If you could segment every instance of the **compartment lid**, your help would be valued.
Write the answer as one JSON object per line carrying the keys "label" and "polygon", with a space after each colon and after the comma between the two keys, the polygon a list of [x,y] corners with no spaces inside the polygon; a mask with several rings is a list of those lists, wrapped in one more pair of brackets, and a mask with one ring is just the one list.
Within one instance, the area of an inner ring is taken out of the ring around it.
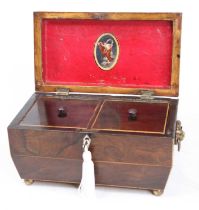
{"label": "compartment lid", "polygon": [[72,92],[131,94],[141,94],[143,90],[151,90],[155,95],[170,96],[178,96],[179,82],[180,39],[181,31],[181,13],[68,13],[36,12],[34,15],[35,37],[35,77],[36,91],[47,92],[55,92],[60,88],[67,88]]}

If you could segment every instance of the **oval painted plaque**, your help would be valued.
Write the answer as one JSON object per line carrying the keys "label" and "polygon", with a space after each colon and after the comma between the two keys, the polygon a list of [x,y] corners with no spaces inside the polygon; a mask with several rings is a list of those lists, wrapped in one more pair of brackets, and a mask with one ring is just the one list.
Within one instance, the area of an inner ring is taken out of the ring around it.
{"label": "oval painted plaque", "polygon": [[95,44],[94,53],[95,60],[100,69],[105,70],[110,70],[116,65],[119,55],[119,45],[117,40],[112,33],[104,33],[98,38]]}

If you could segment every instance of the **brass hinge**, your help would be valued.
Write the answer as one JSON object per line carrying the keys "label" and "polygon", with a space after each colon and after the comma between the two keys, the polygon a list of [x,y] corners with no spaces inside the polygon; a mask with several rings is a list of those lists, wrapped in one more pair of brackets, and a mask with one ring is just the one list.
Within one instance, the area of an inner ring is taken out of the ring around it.
{"label": "brass hinge", "polygon": [[68,96],[70,91],[69,90],[68,88],[57,88],[56,91],[56,95],[63,96]]}
{"label": "brass hinge", "polygon": [[142,93],[141,94],[140,99],[143,100],[153,100],[154,98],[153,94],[154,96],[154,92],[149,90],[144,90],[140,92]]}

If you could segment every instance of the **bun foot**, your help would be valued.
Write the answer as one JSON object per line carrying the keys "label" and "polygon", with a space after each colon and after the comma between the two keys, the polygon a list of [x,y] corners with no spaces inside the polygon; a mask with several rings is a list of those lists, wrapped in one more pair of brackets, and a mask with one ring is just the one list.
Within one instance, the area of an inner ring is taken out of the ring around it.
{"label": "bun foot", "polygon": [[156,196],[159,196],[163,194],[164,190],[152,190],[152,194]]}
{"label": "bun foot", "polygon": [[34,182],[34,180],[30,179],[25,179],[24,181],[26,185],[32,185]]}

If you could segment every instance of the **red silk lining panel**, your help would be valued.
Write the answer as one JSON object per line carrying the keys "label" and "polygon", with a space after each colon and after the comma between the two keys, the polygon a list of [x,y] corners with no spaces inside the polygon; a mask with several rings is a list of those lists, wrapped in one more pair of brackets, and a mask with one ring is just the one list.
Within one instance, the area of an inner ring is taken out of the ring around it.
{"label": "red silk lining panel", "polygon": [[[69,20],[57,19],[59,20],[44,19],[42,22],[42,67],[43,71],[42,75],[44,83],[54,85],[104,86],[121,87],[163,88],[169,88],[171,81],[172,55],[172,40],[173,34],[172,25],[172,21],[144,21],[142,20],[138,21],[132,20],[124,21],[102,20],[104,21],[94,20]],[[96,40],[104,33],[110,33],[114,35],[118,42],[119,46],[119,55],[117,63],[114,68],[108,71],[104,71],[97,66],[94,57],[94,47]]]}

